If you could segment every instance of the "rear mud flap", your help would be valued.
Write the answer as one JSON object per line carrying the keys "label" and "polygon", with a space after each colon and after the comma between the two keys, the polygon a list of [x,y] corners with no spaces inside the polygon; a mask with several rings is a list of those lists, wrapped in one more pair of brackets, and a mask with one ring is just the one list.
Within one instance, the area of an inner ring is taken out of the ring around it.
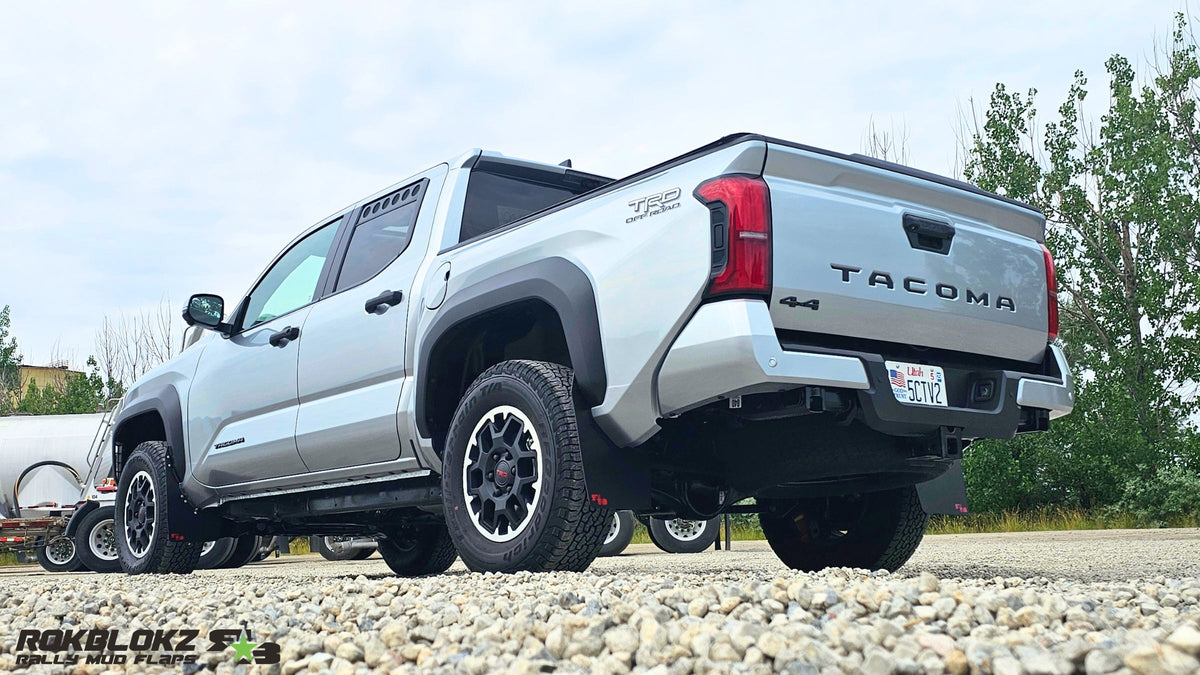
{"label": "rear mud flap", "polygon": [[620,448],[611,442],[594,421],[589,408],[576,404],[576,416],[580,438],[587,490],[590,499],[615,510],[649,511],[651,503],[650,472],[641,452],[635,449]]}
{"label": "rear mud flap", "polygon": [[961,460],[954,460],[948,470],[937,478],[915,485],[924,511],[931,515],[963,515],[969,512],[964,477]]}

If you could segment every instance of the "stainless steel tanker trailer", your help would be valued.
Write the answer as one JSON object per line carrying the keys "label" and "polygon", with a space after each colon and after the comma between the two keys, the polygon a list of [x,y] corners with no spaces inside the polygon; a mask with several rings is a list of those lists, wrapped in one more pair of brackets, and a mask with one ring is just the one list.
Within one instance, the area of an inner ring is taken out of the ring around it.
{"label": "stainless steel tanker trailer", "polygon": [[[0,551],[15,552],[20,556],[32,552],[44,568],[50,571],[74,571],[88,566],[99,571],[116,563],[111,517],[105,522],[97,522],[98,515],[111,514],[115,486],[108,480],[110,455],[102,450],[107,442],[112,411],[89,415],[12,416],[0,417]],[[86,546],[76,546],[76,531],[81,524],[88,525]],[[83,516],[96,512],[86,523]]]}

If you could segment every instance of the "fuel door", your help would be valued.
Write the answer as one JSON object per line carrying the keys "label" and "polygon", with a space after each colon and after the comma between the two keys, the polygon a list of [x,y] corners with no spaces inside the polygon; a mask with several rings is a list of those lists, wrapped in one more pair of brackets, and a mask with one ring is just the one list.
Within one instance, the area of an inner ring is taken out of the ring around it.
{"label": "fuel door", "polygon": [[426,286],[427,290],[425,297],[425,305],[428,310],[435,310],[439,308],[445,299],[447,291],[447,287],[450,276],[451,266],[451,262],[444,262],[436,271]]}

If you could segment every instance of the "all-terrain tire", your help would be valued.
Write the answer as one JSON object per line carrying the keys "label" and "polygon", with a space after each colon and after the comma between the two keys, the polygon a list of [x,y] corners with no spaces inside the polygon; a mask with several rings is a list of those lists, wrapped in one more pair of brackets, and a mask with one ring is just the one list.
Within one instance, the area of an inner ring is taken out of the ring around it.
{"label": "all-terrain tire", "polygon": [[122,468],[118,485],[114,517],[121,568],[128,574],[190,573],[196,568],[202,543],[189,532],[180,532],[183,523],[173,523],[172,519],[187,508],[168,460],[169,447],[162,441],[147,441],[138,445]]}
{"label": "all-terrain tire", "polygon": [[773,510],[759,514],[760,524],[770,546],[781,560],[791,568],[804,571],[816,571],[830,567],[847,567],[896,571],[912,556],[923,538],[928,521],[915,488],[911,486],[845,498],[766,503]]}
{"label": "all-terrain tire", "polygon": [[76,554],[84,566],[93,571],[100,573],[111,573],[121,571],[115,538],[114,506],[103,506],[95,509],[86,515],[80,522],[74,538]]}
{"label": "all-terrain tire", "polygon": [[417,528],[412,528],[378,540],[378,552],[395,574],[406,577],[415,577],[439,574],[445,572],[459,556],[444,522]]}
{"label": "all-terrain tire", "polygon": [[[86,569],[79,557],[77,549],[72,539],[63,535],[59,535],[50,539],[45,546],[39,546],[36,550],[36,559],[42,568],[50,572],[69,572],[82,571]],[[55,547],[54,551],[49,551],[48,547]]]}
{"label": "all-terrain tire", "polygon": [[696,521],[681,519],[670,519],[650,518],[647,528],[652,542],[660,549],[669,553],[698,553],[712,547],[720,532],[720,516],[707,520]]}
{"label": "all-terrain tire", "polygon": [[583,571],[598,554],[609,525],[609,509],[589,498],[586,488],[582,455],[573,399],[573,370],[557,364],[522,360],[502,362],[485,370],[468,389],[458,405],[447,438],[442,477],[444,509],[449,534],[465,564],[474,571]]}
{"label": "all-terrain tire", "polygon": [[610,520],[610,525],[598,554],[599,558],[619,555],[627,548],[633,537],[636,527],[636,520],[634,515],[631,511],[623,510],[613,511]]}

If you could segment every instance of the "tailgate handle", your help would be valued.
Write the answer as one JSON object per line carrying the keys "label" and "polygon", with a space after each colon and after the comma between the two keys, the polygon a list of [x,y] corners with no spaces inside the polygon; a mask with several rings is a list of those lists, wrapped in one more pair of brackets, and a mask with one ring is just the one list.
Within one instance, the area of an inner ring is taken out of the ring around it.
{"label": "tailgate handle", "polygon": [[906,213],[903,217],[903,227],[912,248],[920,250],[924,250],[944,255],[949,253],[952,240],[955,234],[955,228],[948,223]]}

